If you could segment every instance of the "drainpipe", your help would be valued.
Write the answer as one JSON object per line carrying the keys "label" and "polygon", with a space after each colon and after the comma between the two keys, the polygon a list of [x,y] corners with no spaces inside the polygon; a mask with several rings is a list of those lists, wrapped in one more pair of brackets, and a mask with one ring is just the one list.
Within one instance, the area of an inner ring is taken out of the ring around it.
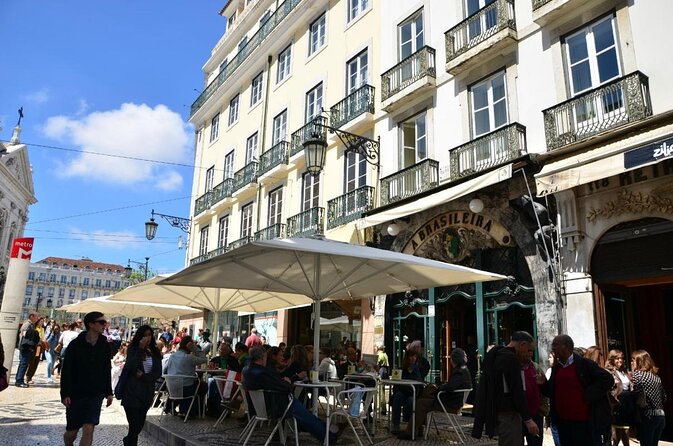
{"label": "drainpipe", "polygon": [[[257,159],[261,161],[261,155],[264,151],[266,140],[267,127],[268,101],[270,93],[271,75],[271,66],[273,58],[272,55],[268,55],[267,62],[267,72],[265,94],[263,109],[262,123],[260,139],[260,143],[258,149],[258,155]],[[260,206],[262,198],[262,184],[258,182],[257,203],[257,222],[256,226],[258,231],[261,230],[260,221],[261,223],[261,215]]]}

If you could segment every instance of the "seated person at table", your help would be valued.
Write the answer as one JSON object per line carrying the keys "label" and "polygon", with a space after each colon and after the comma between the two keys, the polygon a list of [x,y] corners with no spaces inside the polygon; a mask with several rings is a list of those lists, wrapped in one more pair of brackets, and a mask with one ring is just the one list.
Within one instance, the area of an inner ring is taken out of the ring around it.
{"label": "seated person at table", "polygon": [[[187,335],[182,337],[177,351],[170,356],[167,362],[165,371],[167,375],[177,375],[192,376],[196,377],[196,366],[208,362],[205,356],[195,344],[191,336]],[[183,378],[183,395],[193,395],[197,390],[199,381],[192,378]],[[185,413],[189,407],[190,400],[179,400],[179,408],[181,413]]]}
{"label": "seated person at table", "polygon": [[[407,385],[393,385],[392,404],[392,427],[391,434],[400,434],[400,422],[403,410],[404,414],[404,421],[407,422],[411,419],[414,392],[411,387]],[[421,375],[418,364],[418,356],[416,352],[412,350],[406,350],[402,366],[402,379],[411,380],[422,381]],[[423,386],[420,383],[416,391],[416,396],[419,396]]]}
{"label": "seated person at table", "polygon": [[248,348],[243,342],[238,342],[235,346],[235,350],[234,354],[242,370],[247,364],[248,358]]}
{"label": "seated person at table", "polygon": [[311,363],[304,347],[300,345],[294,345],[291,349],[290,362],[287,368],[281,373],[281,377],[287,378],[292,382],[302,380],[307,378]]}
{"label": "seated person at table", "polygon": [[318,369],[320,376],[320,378],[325,380],[338,378],[336,366],[333,360],[330,356],[331,352],[328,347],[324,347],[320,349],[319,354],[320,363]]}
{"label": "seated person at table", "polygon": [[[299,429],[308,432],[321,442],[325,442],[326,424],[314,415],[298,401],[292,397],[292,387],[289,378],[282,378],[267,367],[267,351],[261,346],[257,346],[250,349],[250,365],[243,369],[243,382],[246,390],[267,390],[279,393],[270,393],[265,395],[265,399],[267,410],[271,416],[276,417],[281,416],[289,401],[288,396],[293,398],[288,414],[295,418]],[[330,444],[336,440],[337,432],[337,427],[333,424],[330,428]],[[253,404],[249,401],[249,407],[253,408]]]}
{"label": "seated person at table", "polygon": [[[232,354],[231,346],[225,342],[221,342],[218,349],[218,356],[213,357],[210,361],[210,364],[216,368],[239,372],[241,369],[236,358]],[[220,393],[217,387],[217,383],[213,377],[209,377],[208,380],[207,407],[208,414],[219,417],[221,410],[221,398]],[[234,409],[238,408],[238,403],[233,403],[232,406]]]}
{"label": "seated person at table", "polygon": [[[440,391],[449,392],[453,392],[460,389],[470,389],[472,386],[471,375],[466,365],[467,359],[466,353],[461,348],[456,348],[451,353],[450,361],[451,359],[452,370],[449,381],[439,386],[436,390],[429,392],[425,391],[423,395],[416,402],[415,418],[416,438],[422,435],[422,425],[425,423],[427,414],[432,411],[442,411],[437,395]],[[447,393],[441,395],[442,402],[448,413],[459,414],[463,406],[463,393],[459,392]],[[408,423],[406,430],[398,435],[399,439],[412,440],[412,423]]]}
{"label": "seated person at table", "polygon": [[271,370],[279,374],[284,367],[282,364],[282,355],[283,353],[279,347],[270,347],[267,351],[267,367]]}
{"label": "seated person at table", "polygon": [[366,369],[366,365],[364,361],[360,361],[357,352],[355,348],[349,347],[346,351],[346,361],[342,362],[337,369],[338,374],[339,378],[343,378],[345,375],[349,374],[349,367],[352,366],[355,373],[362,373]]}

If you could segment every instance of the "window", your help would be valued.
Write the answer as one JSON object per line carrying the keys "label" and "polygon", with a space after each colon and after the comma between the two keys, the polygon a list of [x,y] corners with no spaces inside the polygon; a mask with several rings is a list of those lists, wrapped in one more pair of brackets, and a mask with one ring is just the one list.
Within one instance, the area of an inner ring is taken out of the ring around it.
{"label": "window", "polygon": [[213,188],[214,168],[214,166],[213,166],[206,171],[205,184],[205,193],[210,192]]}
{"label": "window", "polygon": [[106,280],[105,283],[105,288],[111,288],[111,280]]}
{"label": "window", "polygon": [[38,296],[42,296],[44,293],[44,287],[42,286],[38,286],[37,293]]}
{"label": "window", "polygon": [[200,233],[199,252],[199,256],[203,256],[207,254],[208,250],[208,238],[209,228],[210,227],[206,226],[201,229]]}
{"label": "window", "polygon": [[221,73],[225,70],[228,63],[228,58],[225,58],[219,66],[219,73]]}
{"label": "window", "polygon": [[67,276],[65,275],[61,275],[60,278],[60,283],[65,284],[67,283]]}
{"label": "window", "polygon": [[253,205],[254,204],[250,203],[242,207],[241,212],[241,238],[249,237],[252,236],[253,210]]}
{"label": "window", "polygon": [[400,126],[400,135],[402,150],[400,167],[403,168],[409,167],[427,158],[426,114],[423,113],[403,122]]}
{"label": "window", "polygon": [[233,178],[234,174],[234,152],[233,150],[231,151],[225,155],[224,164],[224,179],[228,179]]}
{"label": "window", "polygon": [[[77,283],[77,277],[75,276],[71,276],[70,281],[70,282],[72,285],[76,285]],[[89,280],[87,279],[86,279],[87,281]]]}
{"label": "window", "polygon": [[310,25],[309,46],[309,56],[313,54],[318,50],[324,46],[326,41],[326,15],[323,13],[320,17]]}
{"label": "window", "polygon": [[246,165],[250,163],[254,160],[257,153],[258,143],[258,133],[256,132],[248,138],[246,144]]}
{"label": "window", "polygon": [[35,278],[35,272],[31,272],[33,271],[29,272],[28,276],[28,280],[33,280],[34,282]]}
{"label": "window", "polygon": [[38,278],[39,276],[38,280],[41,281],[46,281],[46,273],[42,272],[40,272]]}
{"label": "window", "polygon": [[88,297],[88,290],[82,290],[81,294],[81,298],[82,300],[86,300]]}
{"label": "window", "polygon": [[30,307],[31,305],[31,299],[29,296],[28,298],[24,298],[23,307]]}
{"label": "window", "polygon": [[365,157],[358,153],[352,152],[348,152],[345,158],[345,173],[344,180],[345,178],[344,191],[349,192],[366,185],[366,161]]}
{"label": "window", "polygon": [[99,291],[94,291],[94,297],[101,297],[101,292]]}
{"label": "window", "polygon": [[61,299],[65,297],[65,288],[59,288],[58,295],[59,298]]}
{"label": "window", "polygon": [[398,55],[400,61],[404,59],[419,50],[424,46],[423,10],[422,9],[398,26],[398,38],[399,42]]}
{"label": "window", "polygon": [[238,52],[240,53],[242,50],[247,44],[248,40],[247,36],[244,36],[238,45]]}
{"label": "window", "polygon": [[302,211],[306,211],[312,208],[319,206],[319,193],[320,187],[319,180],[320,176],[314,176],[308,173],[304,173],[302,180],[303,187],[302,196]]}
{"label": "window", "polygon": [[113,285],[115,289],[119,289],[120,287],[120,281],[114,281]]}
{"label": "window", "polygon": [[58,299],[58,301],[57,306],[59,307],[63,306],[63,299]]}
{"label": "window", "polygon": [[219,248],[226,247],[228,243],[229,215],[219,218],[218,233],[218,242],[217,247]]}
{"label": "window", "polygon": [[285,79],[290,75],[291,71],[291,53],[292,47],[290,45],[281,52],[278,57],[277,64],[277,76],[276,83],[279,83]]}
{"label": "window", "polygon": [[[90,283],[90,279],[87,277],[88,278],[84,278],[82,283],[84,287],[85,286],[89,286]],[[76,284],[76,279],[75,282]]]}
{"label": "window", "polygon": [[[479,16],[478,16],[476,20],[471,20],[468,25],[468,38],[471,40],[479,38],[482,34],[486,34],[488,32],[493,32],[492,29],[497,26],[498,20],[497,14],[498,14],[497,8],[492,8],[487,11]],[[481,9],[495,2],[495,0],[467,0],[466,6],[466,18],[474,14]]]}
{"label": "window", "polygon": [[251,95],[250,106],[257,104],[262,98],[263,82],[263,73],[258,74],[252,81],[251,90]]}
{"label": "window", "polygon": [[53,287],[49,287],[47,292],[47,296],[51,298],[53,297],[55,292],[55,288]]}
{"label": "window", "polygon": [[305,115],[307,123],[311,121],[316,117],[319,116],[322,111],[323,95],[323,88],[322,83],[320,83],[306,94]]}
{"label": "window", "polygon": [[70,299],[74,299],[75,298],[76,290],[74,289],[69,289],[69,297]]}
{"label": "window", "polygon": [[33,293],[33,285],[26,285],[26,289],[25,294],[27,296],[31,296]]}
{"label": "window", "polygon": [[259,21],[259,24],[260,28],[264,25],[269,18],[271,14],[271,13],[268,9],[262,16]]}
{"label": "window", "polygon": [[473,136],[477,137],[490,132],[507,124],[508,120],[507,115],[507,103],[505,81],[505,71],[496,74],[484,81],[474,86],[470,89],[471,97],[473,129]]}
{"label": "window", "polygon": [[239,97],[238,93],[235,97],[230,100],[229,109],[228,125],[230,126],[232,125],[238,120],[239,116]]}
{"label": "window", "polygon": [[269,193],[268,202],[268,226],[272,226],[282,222],[282,194],[283,190],[281,186]]}
{"label": "window", "polygon": [[369,0],[348,0],[348,21],[351,21],[357,17],[364,11],[368,8],[369,4]]}
{"label": "window", "polygon": [[94,286],[98,288],[102,287],[102,279],[95,279],[95,284]]}
{"label": "window", "polygon": [[280,142],[285,140],[287,133],[287,109],[286,109],[276,116],[273,121],[273,127],[272,144],[274,146]]}
{"label": "window", "polygon": [[209,141],[212,142],[216,140],[218,138],[219,134],[219,114],[218,112],[211,120],[210,138]]}
{"label": "window", "polygon": [[235,24],[237,16],[236,12],[234,12],[228,19],[227,29],[229,29]]}
{"label": "window", "polygon": [[50,274],[49,277],[49,282],[56,282],[56,274]]}
{"label": "window", "polygon": [[365,50],[352,59],[347,64],[347,93],[349,94],[368,83],[368,56],[366,48]]}

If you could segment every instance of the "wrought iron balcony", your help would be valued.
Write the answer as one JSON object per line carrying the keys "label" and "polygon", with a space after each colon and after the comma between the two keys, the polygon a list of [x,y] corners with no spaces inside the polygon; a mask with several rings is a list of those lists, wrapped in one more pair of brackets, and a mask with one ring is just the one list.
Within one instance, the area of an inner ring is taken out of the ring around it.
{"label": "wrought iron balcony", "polygon": [[427,159],[386,177],[380,179],[381,189],[380,193],[381,199],[381,206],[410,197],[431,189],[438,185],[439,173],[439,162],[431,159]]}
{"label": "wrought iron balcony", "polygon": [[467,143],[450,150],[449,154],[450,162],[450,177],[452,181],[516,159],[526,153],[526,138],[525,127],[517,123],[514,123],[479,137]]}
{"label": "wrought iron balcony", "polygon": [[445,33],[446,55],[446,59],[447,63],[474,47],[488,39],[502,30],[508,28],[516,30],[514,10],[514,0],[496,0],[496,1],[480,9],[452,28]]}
{"label": "wrought iron balcony", "polygon": [[426,76],[436,77],[435,60],[435,49],[429,46],[425,46],[401,61],[391,69],[383,73],[381,77],[382,85],[381,100],[384,101]]}
{"label": "wrought iron balcony", "polygon": [[361,214],[373,208],[374,198],[374,188],[369,186],[363,186],[333,199],[328,201],[327,212],[327,229],[332,229],[358,219],[363,215]]}
{"label": "wrought iron balcony", "polygon": [[229,244],[227,250],[230,251],[248,244],[252,241],[252,237],[250,236],[246,236],[234,241]]}
{"label": "wrought iron balcony", "polygon": [[289,218],[287,221],[287,237],[305,237],[317,234],[324,234],[324,213],[325,209],[321,207],[314,207]]}
{"label": "wrought iron balcony", "polygon": [[261,176],[276,167],[283,164],[287,165],[289,162],[289,158],[290,144],[285,141],[281,141],[268,150],[263,153],[260,158],[258,175]]}
{"label": "wrought iron balcony", "polygon": [[279,238],[285,238],[286,232],[286,225],[281,223],[277,223],[267,227],[255,233],[255,240],[269,240]]}
{"label": "wrought iron balcony", "polygon": [[543,111],[545,132],[548,150],[553,150],[644,118],[652,115],[648,77],[637,71],[594,89],[581,94],[569,100]]}
{"label": "wrought iron balcony", "polygon": [[257,180],[258,161],[252,161],[245,166],[234,174],[232,192],[235,192]]}
{"label": "wrought iron balcony", "polygon": [[233,178],[227,178],[221,183],[215,186],[212,191],[212,205],[216,204],[227,197],[231,197],[233,189]]}
{"label": "wrought iron balcony", "polygon": [[369,85],[364,85],[351,93],[346,98],[330,108],[330,122],[333,127],[339,128],[359,116],[365,113],[374,113],[374,94],[375,90],[373,86]]}
{"label": "wrought iron balcony", "polygon": [[318,132],[321,138],[325,139],[327,138],[325,125],[329,124],[326,117],[319,116],[296,131],[291,136],[291,146],[290,157],[304,150],[303,149],[303,143],[307,140],[311,139],[312,135],[316,130],[314,124],[317,121],[320,125]]}
{"label": "wrought iron balcony", "polygon": [[532,9],[535,10],[536,10],[548,3],[552,1],[553,0],[532,0]]}
{"label": "wrought iron balcony", "polygon": [[203,195],[196,199],[195,204],[194,214],[197,215],[206,210],[210,208],[212,204],[212,190],[207,192]]}
{"label": "wrought iron balcony", "polygon": [[190,117],[194,115],[199,109],[232,74],[250,55],[253,51],[259,47],[264,40],[302,0],[287,0],[276,9],[276,10],[251,38],[242,47],[234,58],[222,69],[214,80],[208,85],[191,106]]}

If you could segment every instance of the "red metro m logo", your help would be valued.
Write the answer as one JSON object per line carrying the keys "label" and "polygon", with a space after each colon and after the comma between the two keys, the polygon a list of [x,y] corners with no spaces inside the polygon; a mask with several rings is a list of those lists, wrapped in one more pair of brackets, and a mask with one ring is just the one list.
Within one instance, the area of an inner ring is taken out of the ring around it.
{"label": "red metro m logo", "polygon": [[34,238],[16,238],[13,242],[11,253],[11,258],[15,258],[27,260],[31,259]]}

